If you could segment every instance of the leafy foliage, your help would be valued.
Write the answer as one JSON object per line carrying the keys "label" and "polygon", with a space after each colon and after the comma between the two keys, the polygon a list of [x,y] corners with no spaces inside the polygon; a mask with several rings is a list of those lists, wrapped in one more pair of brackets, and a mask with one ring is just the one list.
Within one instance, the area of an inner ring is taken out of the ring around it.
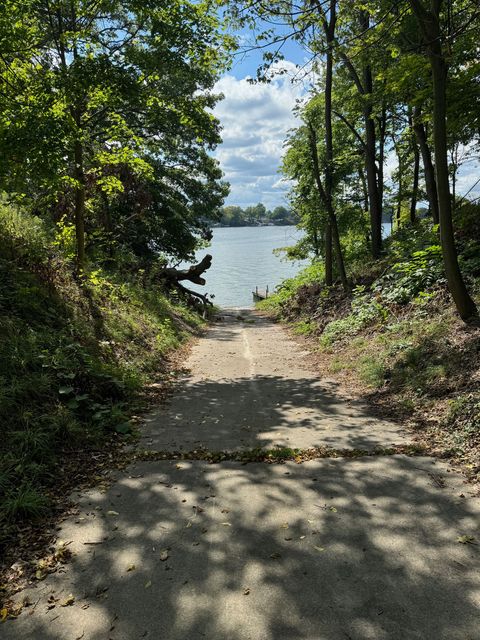
{"label": "leafy foliage", "polygon": [[103,1],[90,3],[79,0],[57,0],[54,12],[49,2],[22,0],[8,3],[8,12],[21,15],[25,26],[13,28],[0,20],[0,42],[5,41],[0,71],[4,91],[0,99],[0,186],[11,198],[51,221],[63,220],[64,230],[74,228],[76,241],[80,244],[85,224],[89,254],[98,256],[99,245],[108,246],[109,253],[129,251],[138,257],[160,250],[184,258],[192,255],[197,238],[205,232],[206,220],[215,220],[227,191],[218,164],[209,153],[220,141],[219,124],[210,112],[218,98],[212,88],[227,59],[231,41],[221,33],[217,16],[209,3],[182,0],[166,3]]}
{"label": "leafy foliage", "polygon": [[4,241],[0,249],[0,426],[0,518],[13,519],[40,516],[49,506],[43,490],[52,484],[60,458],[66,451],[95,446],[115,433],[128,434],[133,430],[128,418],[130,405],[144,385],[160,371],[166,354],[200,323],[199,318],[180,303],[174,304],[154,285],[142,283],[141,277],[121,277],[116,273],[99,269],[89,272],[84,282],[73,279],[68,261],[59,252],[56,232],[39,219],[4,205],[0,209],[0,233]]}

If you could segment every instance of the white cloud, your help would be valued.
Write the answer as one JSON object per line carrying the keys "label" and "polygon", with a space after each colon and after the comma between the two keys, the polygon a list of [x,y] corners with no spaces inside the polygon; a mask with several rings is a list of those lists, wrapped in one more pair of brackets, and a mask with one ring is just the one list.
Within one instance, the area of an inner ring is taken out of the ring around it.
{"label": "white cloud", "polygon": [[[298,125],[298,121],[292,113],[297,101],[305,97],[308,83],[315,82],[315,70],[307,69],[299,75],[297,65],[285,60],[279,66],[288,70],[288,74],[275,77],[270,84],[250,84],[248,78],[238,79],[231,75],[224,76],[216,85],[215,91],[224,95],[224,99],[216,105],[214,112],[221,122],[223,142],[215,152],[231,188],[227,203],[245,206],[262,202],[270,208],[284,203],[284,196],[292,184],[283,180],[278,171],[283,153],[283,143],[289,130]],[[457,193],[461,195],[474,185],[480,174],[478,161],[470,159],[460,168],[457,185]],[[386,184],[392,186],[392,174],[398,167],[396,155],[390,148],[386,154],[384,172]],[[474,187],[468,197],[480,197],[480,184]]]}
{"label": "white cloud", "polygon": [[297,67],[292,62],[284,61],[280,64],[290,72],[286,75],[278,76],[269,84],[250,84],[247,78],[238,79],[230,75],[225,76],[217,83],[215,90],[225,96],[213,111],[222,124],[223,144],[219,146],[215,154],[218,159],[225,174],[225,178],[231,185],[231,191],[227,203],[245,206],[262,201],[268,208],[282,204],[287,185],[283,183],[278,172],[283,152],[283,143],[289,129],[299,124],[292,112],[297,100],[305,96],[305,87],[300,83],[291,82],[291,78],[296,74]]}

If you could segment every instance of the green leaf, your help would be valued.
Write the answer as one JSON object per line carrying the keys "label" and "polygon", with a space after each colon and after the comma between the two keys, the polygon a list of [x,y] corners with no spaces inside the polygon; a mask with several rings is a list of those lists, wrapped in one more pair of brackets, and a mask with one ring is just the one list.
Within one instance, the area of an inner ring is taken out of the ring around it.
{"label": "green leaf", "polygon": [[131,433],[132,429],[131,425],[129,422],[125,422],[115,426],[114,428],[116,432],[122,434],[126,434]]}
{"label": "green leaf", "polygon": [[60,395],[67,395],[73,393],[74,389],[73,387],[69,386],[63,386],[65,387],[60,387],[58,391]]}

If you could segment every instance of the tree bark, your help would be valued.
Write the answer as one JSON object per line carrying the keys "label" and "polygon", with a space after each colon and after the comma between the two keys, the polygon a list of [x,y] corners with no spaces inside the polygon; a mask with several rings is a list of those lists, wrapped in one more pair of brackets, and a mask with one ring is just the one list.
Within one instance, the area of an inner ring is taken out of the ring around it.
{"label": "tree bark", "polygon": [[77,250],[77,268],[80,273],[85,267],[85,207],[86,191],[84,170],[83,157],[83,147],[81,141],[77,140],[74,143],[74,161],[75,165],[74,174],[76,180],[74,213],[75,223],[75,230]]}
{"label": "tree bark", "polygon": [[206,285],[206,280],[202,276],[203,273],[211,267],[212,261],[212,256],[208,254],[198,264],[190,266],[189,269],[180,270],[173,268],[165,268],[160,273],[160,277],[166,278],[168,280],[176,282],[187,280],[193,283],[201,285]]}
{"label": "tree bark", "polygon": [[431,0],[430,9],[426,9],[421,0],[410,0],[411,7],[417,18],[423,34],[429,57],[433,82],[433,134],[437,189],[439,206],[440,236],[445,271],[449,288],[459,314],[464,322],[477,324],[479,320],[477,308],[466,287],[459,267],[453,228],[448,165],[446,109],[447,66],[442,45],[442,36],[440,24],[440,15],[442,0]]}
{"label": "tree bark", "polygon": [[381,117],[379,119],[379,143],[378,166],[378,189],[380,205],[383,213],[384,180],[385,145],[386,141],[387,117],[385,104],[383,104]]}
{"label": "tree bark", "polygon": [[[363,111],[365,134],[365,164],[369,203],[371,235],[371,247],[372,255],[377,258],[381,255],[382,245],[381,223],[382,215],[382,208],[380,200],[378,185],[378,175],[376,163],[376,138],[375,123],[372,117],[372,109],[371,96],[373,89],[373,82],[370,65],[366,65],[363,70],[363,83],[353,64],[346,54],[340,51],[340,55],[364,103]],[[368,28],[368,13],[365,26],[365,16],[362,23],[362,31]]]}
{"label": "tree bark", "polygon": [[[378,185],[378,178],[376,162],[376,136],[375,123],[372,116],[372,106],[370,98],[366,98],[365,106],[363,110],[366,142],[365,157],[369,202],[372,243],[372,255],[376,258],[380,257],[382,249],[382,236],[381,232],[382,216],[382,210]],[[371,68],[368,64],[364,69],[364,80],[365,92],[367,96],[371,96],[373,89],[373,85],[371,72]]]}
{"label": "tree bark", "polygon": [[420,156],[418,146],[415,135],[412,135],[413,131],[413,119],[411,109],[409,109],[409,114],[410,140],[413,148],[414,162],[414,167],[411,196],[410,209],[410,223],[413,224],[416,222],[416,209],[418,197],[419,171]]}
{"label": "tree bark", "polygon": [[426,132],[424,124],[420,121],[421,111],[419,107],[415,107],[413,117],[413,127],[422,158],[427,196],[433,221],[435,224],[439,224],[439,214],[437,188],[435,175],[435,171],[432,159],[430,148],[428,144]]}
{"label": "tree bark", "polygon": [[410,223],[413,224],[416,222],[416,210],[418,195],[419,173],[419,154],[418,147],[414,141],[415,148],[414,149],[414,169],[412,189],[410,208]]}
{"label": "tree bark", "polygon": [[[326,155],[325,178],[325,189],[326,197],[333,210],[333,162],[334,158],[333,143],[332,114],[333,63],[333,48],[336,20],[336,0],[331,0],[330,5],[329,18],[328,22],[324,16],[324,31],[326,39],[327,47],[325,78],[325,91],[324,95],[325,103],[324,109],[325,127],[325,141]],[[333,235],[331,222],[326,226],[325,239],[325,284],[330,287],[333,283],[333,270],[332,249]]]}
{"label": "tree bark", "polygon": [[338,224],[332,203],[328,198],[322,183],[318,155],[316,133],[310,122],[308,125],[310,134],[311,152],[314,177],[316,183],[320,198],[327,212],[330,224],[332,236],[332,243],[335,250],[335,254],[338,272],[345,291],[349,291],[349,285],[345,269],[338,228]]}
{"label": "tree bark", "polygon": [[[361,182],[363,195],[363,206],[365,214],[367,214],[369,209],[368,191],[366,179],[365,175],[365,171],[363,169],[360,165],[358,169],[359,177]],[[371,243],[370,238],[368,230],[365,235],[366,246],[369,248],[371,247]]]}
{"label": "tree bark", "polygon": [[332,244],[332,232],[331,225],[327,223],[325,230],[324,256],[325,276],[325,282],[326,286],[332,286],[333,282],[333,267]]}
{"label": "tree bark", "polygon": [[168,287],[173,288],[187,296],[187,302],[198,310],[199,301],[201,301],[204,316],[206,316],[208,307],[213,307],[213,303],[209,300],[207,295],[191,290],[180,283],[187,280],[193,283],[201,285],[205,285],[206,281],[201,275],[212,266],[212,256],[208,254],[198,264],[190,266],[189,269],[181,270],[173,268],[166,268],[161,271],[159,275],[165,282]]}

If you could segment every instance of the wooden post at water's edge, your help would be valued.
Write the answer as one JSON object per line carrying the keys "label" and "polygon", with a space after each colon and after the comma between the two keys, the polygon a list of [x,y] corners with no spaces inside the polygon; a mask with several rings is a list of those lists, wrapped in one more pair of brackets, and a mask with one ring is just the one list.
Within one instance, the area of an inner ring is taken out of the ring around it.
{"label": "wooden post at water's edge", "polygon": [[267,285],[265,290],[259,290],[257,285],[254,292],[252,292],[254,302],[259,302],[259,301],[267,299],[269,294],[269,286]]}

